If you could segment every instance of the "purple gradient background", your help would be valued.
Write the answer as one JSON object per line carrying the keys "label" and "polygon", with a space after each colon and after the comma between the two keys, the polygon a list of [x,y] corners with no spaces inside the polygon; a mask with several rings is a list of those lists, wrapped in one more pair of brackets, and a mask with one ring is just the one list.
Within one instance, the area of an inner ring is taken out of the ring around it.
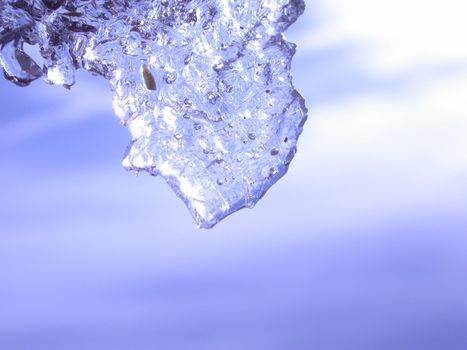
{"label": "purple gradient background", "polygon": [[296,86],[306,99],[311,113],[289,173],[273,187],[255,209],[239,211],[208,232],[197,230],[187,210],[161,179],[125,172],[119,164],[130,136],[113,115],[107,83],[84,72],[78,73],[78,84],[70,91],[38,82],[22,89],[0,79],[0,350],[108,350],[183,349],[224,350],[238,349],[401,350],[467,350],[467,194],[466,103],[467,65],[456,52],[447,58],[411,52],[416,64],[401,61],[396,67],[380,65],[368,69],[367,61],[377,45],[358,36],[332,41],[320,31],[332,21],[337,0],[333,0],[325,12],[323,3],[309,4],[307,12],[287,36],[299,45],[293,66]]}

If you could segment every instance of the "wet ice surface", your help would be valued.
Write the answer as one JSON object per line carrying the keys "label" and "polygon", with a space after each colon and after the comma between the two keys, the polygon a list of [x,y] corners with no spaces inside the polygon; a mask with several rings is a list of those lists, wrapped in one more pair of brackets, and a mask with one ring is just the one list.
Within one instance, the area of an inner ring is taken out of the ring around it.
{"label": "wet ice surface", "polygon": [[[186,204],[200,227],[209,228],[228,215],[244,207],[252,207],[278,179],[284,175],[296,151],[296,144],[306,118],[307,111],[303,99],[293,86],[290,71],[291,60],[296,46],[284,40],[283,33],[304,11],[304,0],[272,0],[260,1],[207,0],[113,1],[10,0],[0,2],[0,61],[6,78],[22,87],[42,76],[49,83],[70,87],[75,83],[74,72],[79,67],[108,79],[115,94],[113,105],[116,114],[131,133],[132,139],[122,164],[128,169],[162,176]],[[44,60],[43,68],[24,52],[24,44],[37,45]]]}

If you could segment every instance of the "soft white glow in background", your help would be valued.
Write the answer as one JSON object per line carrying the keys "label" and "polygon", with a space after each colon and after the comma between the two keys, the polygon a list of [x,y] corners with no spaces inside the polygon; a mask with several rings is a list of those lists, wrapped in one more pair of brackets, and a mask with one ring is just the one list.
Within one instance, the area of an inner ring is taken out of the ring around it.
{"label": "soft white glow in background", "polygon": [[315,31],[304,37],[304,47],[314,48],[349,42],[357,42],[371,47],[372,54],[366,57],[360,56],[361,64],[380,73],[392,73],[396,70],[427,64],[464,62],[467,58],[467,47],[463,44],[467,27],[464,14],[467,9],[465,2],[458,0],[448,0],[441,3],[419,0],[397,0],[385,2],[366,0],[345,1],[341,0],[316,1],[311,5],[315,10],[314,18],[318,19],[317,27]]}

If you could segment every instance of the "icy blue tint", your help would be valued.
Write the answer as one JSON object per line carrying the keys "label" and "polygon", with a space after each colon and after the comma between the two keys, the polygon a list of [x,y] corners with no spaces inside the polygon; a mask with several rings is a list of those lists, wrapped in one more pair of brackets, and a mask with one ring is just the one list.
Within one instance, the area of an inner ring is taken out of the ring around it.
{"label": "icy blue tint", "polygon": [[[90,1],[4,1],[0,6],[0,59],[6,78],[23,87],[43,74],[47,82],[70,87],[75,83],[74,70],[80,67],[108,79],[115,94],[113,106],[122,123],[129,129],[132,139],[123,162],[126,168],[162,176],[186,204],[200,227],[209,228],[228,215],[244,207],[252,207],[278,179],[284,175],[296,151],[296,146],[307,112],[303,99],[293,86],[289,70],[296,46],[284,40],[283,33],[304,11],[304,0],[236,1],[232,0]],[[23,50],[24,43],[39,46],[44,65],[42,70]]]}

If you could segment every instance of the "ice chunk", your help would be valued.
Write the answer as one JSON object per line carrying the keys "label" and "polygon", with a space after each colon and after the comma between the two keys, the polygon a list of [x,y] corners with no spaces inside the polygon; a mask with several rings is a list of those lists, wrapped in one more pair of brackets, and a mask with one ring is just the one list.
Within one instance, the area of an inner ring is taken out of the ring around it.
{"label": "ice chunk", "polygon": [[3,68],[5,77],[9,80],[21,86],[25,86],[42,75],[42,71],[40,67],[19,47],[14,45],[15,44],[11,41],[4,44],[0,51],[0,62]]}
{"label": "ice chunk", "polygon": [[[296,46],[284,40],[283,32],[304,12],[304,0],[237,1],[233,0],[114,0],[85,0],[67,1],[9,0],[0,2],[0,60],[6,77],[18,85],[26,85],[43,74],[46,82],[71,87],[74,83],[74,70],[80,67],[108,79],[115,94],[113,106],[122,123],[129,128],[132,139],[123,162],[126,168],[162,176],[186,204],[200,227],[209,228],[228,215],[244,207],[252,207],[278,179],[284,175],[296,151],[296,144],[306,118],[307,111],[303,99],[293,86],[290,71],[291,60]],[[45,61],[41,69],[22,49],[24,43],[38,45]]]}

